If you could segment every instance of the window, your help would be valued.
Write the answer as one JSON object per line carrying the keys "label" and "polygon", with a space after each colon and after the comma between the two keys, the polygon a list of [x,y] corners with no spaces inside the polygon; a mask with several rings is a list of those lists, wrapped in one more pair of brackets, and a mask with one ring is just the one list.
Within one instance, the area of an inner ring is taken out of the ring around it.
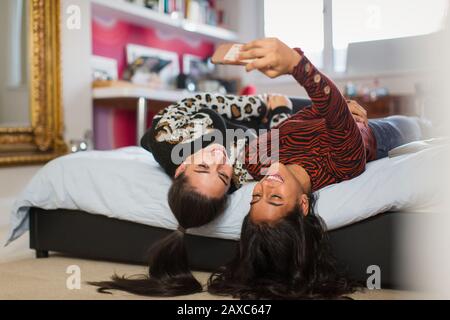
{"label": "window", "polygon": [[316,66],[323,67],[322,57],[324,45],[324,39],[323,2],[319,0],[264,0],[264,25],[266,37],[276,37],[291,47],[300,47]]}
{"label": "window", "polygon": [[[298,46],[302,48],[315,65],[321,68],[324,66],[323,57],[330,57],[334,53],[333,70],[339,72],[345,71],[348,43],[389,39],[423,35],[437,31],[443,27],[448,7],[449,0],[292,0],[264,0],[264,23],[265,37],[277,37],[292,47]],[[332,37],[324,37],[324,29],[332,30]],[[332,9],[324,14],[324,6],[327,6],[331,4]]]}
{"label": "window", "polygon": [[345,69],[347,47],[349,43],[356,42],[379,40],[398,38],[428,34],[439,30],[442,26],[445,18],[448,0],[433,0],[433,1],[421,0],[332,0],[332,6],[333,28],[333,42],[335,61],[335,71],[344,71]]}

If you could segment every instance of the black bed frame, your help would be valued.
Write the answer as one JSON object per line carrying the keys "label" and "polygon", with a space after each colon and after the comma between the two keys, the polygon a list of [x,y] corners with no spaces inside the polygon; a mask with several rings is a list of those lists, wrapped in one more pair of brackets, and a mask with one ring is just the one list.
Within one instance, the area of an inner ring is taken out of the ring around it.
{"label": "black bed frame", "polygon": [[[30,212],[30,248],[35,249],[37,258],[49,258],[49,251],[57,252],[74,256],[93,259],[141,264],[146,264],[148,249],[156,241],[172,231],[132,222],[120,220],[73,210],[46,210],[33,207]],[[329,232],[334,252],[339,261],[345,266],[351,276],[365,284],[369,276],[366,269],[373,264],[381,268],[381,283],[383,288],[404,288],[401,278],[396,276],[396,260],[399,245],[396,236],[402,220],[409,213],[386,213],[340,229]],[[202,271],[212,271],[225,264],[232,258],[237,245],[236,241],[187,235],[186,243],[191,269]]]}

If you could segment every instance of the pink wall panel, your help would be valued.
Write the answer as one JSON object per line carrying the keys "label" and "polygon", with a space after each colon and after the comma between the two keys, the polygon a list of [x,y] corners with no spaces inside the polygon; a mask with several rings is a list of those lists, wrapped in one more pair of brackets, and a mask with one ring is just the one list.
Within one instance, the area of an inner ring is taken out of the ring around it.
{"label": "pink wall panel", "polygon": [[162,34],[157,34],[156,29],[149,29],[127,23],[126,22],[118,21],[112,24],[109,24],[93,19],[92,26],[93,54],[115,59],[118,61],[119,71],[119,75],[121,75],[126,66],[126,44],[134,44],[146,46],[177,52],[180,56],[180,67],[182,67],[182,55],[187,53],[205,57],[213,54],[214,50],[214,44],[209,42],[201,41],[193,41],[190,39],[184,39],[175,35],[166,35],[161,38]]}
{"label": "pink wall panel", "polygon": [[[209,42],[201,41],[195,41],[175,35],[170,35],[161,33],[154,29],[146,28],[134,25],[121,21],[112,22],[107,22],[94,18],[92,22],[92,38],[93,54],[114,59],[118,61],[119,76],[121,76],[126,66],[126,44],[133,44],[147,46],[177,52],[180,57],[180,70],[182,70],[182,54],[192,54],[203,57],[212,55],[214,48],[214,44]],[[127,110],[107,110],[99,111],[97,108],[94,112],[94,120],[97,127],[94,131],[96,144],[99,149],[116,148],[127,146],[135,144],[136,130],[136,126],[135,122],[136,116],[135,112]],[[150,125],[152,115],[149,115],[149,123]]]}

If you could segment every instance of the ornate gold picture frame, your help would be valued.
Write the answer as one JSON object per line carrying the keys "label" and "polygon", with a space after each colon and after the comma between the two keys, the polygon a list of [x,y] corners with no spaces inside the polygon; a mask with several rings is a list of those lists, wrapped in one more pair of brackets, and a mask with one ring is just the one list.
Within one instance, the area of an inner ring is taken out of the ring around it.
{"label": "ornate gold picture frame", "polygon": [[29,29],[30,91],[29,99],[30,103],[30,117],[31,127],[14,128],[0,127],[0,165],[20,165],[46,162],[67,152],[67,147],[63,139],[63,119],[61,99],[60,32],[60,0],[28,0],[30,5],[29,24]]}

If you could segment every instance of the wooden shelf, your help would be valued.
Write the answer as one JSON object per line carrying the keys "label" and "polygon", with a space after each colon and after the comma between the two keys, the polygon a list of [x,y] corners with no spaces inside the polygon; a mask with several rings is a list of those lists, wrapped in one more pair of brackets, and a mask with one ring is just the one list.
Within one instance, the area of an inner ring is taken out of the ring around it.
{"label": "wooden shelf", "polygon": [[171,31],[215,42],[231,41],[235,41],[239,38],[235,32],[222,28],[204,24],[195,23],[185,19],[173,19],[167,14],[163,14],[147,8],[141,7],[135,4],[129,3],[122,0],[90,0],[92,5],[92,15],[107,19],[116,19],[121,20],[141,26],[146,27],[150,27],[165,31]]}
{"label": "wooden shelf", "polygon": [[195,95],[195,93],[190,92],[186,90],[169,90],[153,89],[141,87],[106,87],[102,88],[97,88],[93,89],[93,99],[103,99],[126,98],[145,98],[151,100],[171,102],[175,102]]}

